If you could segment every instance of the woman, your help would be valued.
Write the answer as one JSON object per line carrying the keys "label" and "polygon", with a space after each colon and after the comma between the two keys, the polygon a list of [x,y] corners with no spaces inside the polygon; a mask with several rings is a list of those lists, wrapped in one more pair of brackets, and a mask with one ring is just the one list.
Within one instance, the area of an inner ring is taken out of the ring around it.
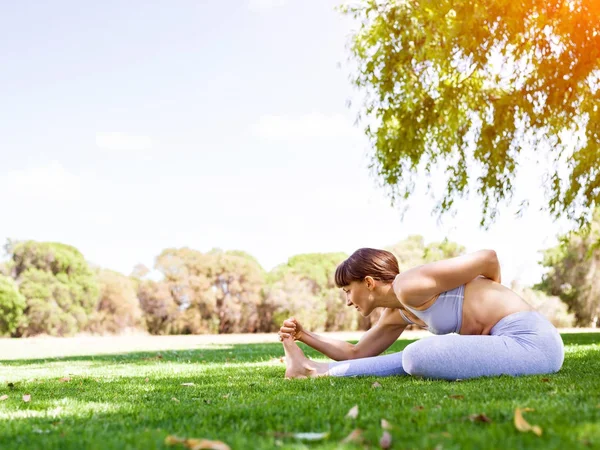
{"label": "woman", "polygon": [[[285,320],[279,332],[286,355],[286,378],[297,378],[314,376],[407,375],[450,380],[507,374],[513,376],[551,373],[560,370],[564,357],[563,342],[556,328],[515,293],[501,284],[501,271],[496,253],[492,250],[483,250],[457,257],[427,264],[399,273],[398,262],[392,253],[382,250],[364,248],[358,250],[336,268],[335,283],[345,291],[347,306],[353,306],[365,317],[377,307],[385,307],[377,324],[365,333],[356,345],[317,335],[304,329],[295,318]],[[438,335],[421,339],[407,346],[402,352],[378,356],[393,344],[409,324],[416,324]],[[308,360],[294,340],[300,341],[338,362],[322,363]]]}

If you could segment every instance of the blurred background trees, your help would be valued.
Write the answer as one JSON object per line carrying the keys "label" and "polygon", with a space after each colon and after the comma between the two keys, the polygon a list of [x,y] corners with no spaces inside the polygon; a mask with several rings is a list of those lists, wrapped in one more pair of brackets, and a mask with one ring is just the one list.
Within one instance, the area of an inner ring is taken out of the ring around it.
{"label": "blurred background trees", "polygon": [[[60,243],[26,241],[7,243],[5,248],[9,258],[0,265],[0,335],[17,337],[38,335],[67,336],[79,333],[106,334],[133,333],[170,334],[238,333],[275,332],[285,318],[295,315],[307,329],[320,331],[367,330],[378,320],[381,311],[375,310],[367,319],[346,306],[343,292],[334,285],[335,268],[349,255],[342,253],[314,253],[295,255],[269,272],[265,271],[253,256],[242,251],[224,251],[219,249],[203,252],[188,248],[168,248],[156,257],[153,271],[141,265],[136,266],[129,276],[106,269],[91,267],[76,248]],[[600,231],[600,214],[596,213],[591,233],[570,234],[561,238],[561,245],[544,251],[540,263],[548,270],[535,287],[510,286],[521,296],[558,326],[596,326],[600,310],[600,250],[596,244]],[[457,243],[448,241],[425,243],[422,236],[414,235],[386,248],[397,256],[401,272],[420,264],[465,254],[465,248]]]}

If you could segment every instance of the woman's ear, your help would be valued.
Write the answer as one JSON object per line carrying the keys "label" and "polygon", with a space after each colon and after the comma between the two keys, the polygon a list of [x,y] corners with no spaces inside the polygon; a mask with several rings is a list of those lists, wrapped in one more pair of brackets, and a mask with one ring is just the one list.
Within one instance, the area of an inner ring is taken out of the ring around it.
{"label": "woman's ear", "polygon": [[364,280],[368,289],[371,290],[375,287],[375,282],[374,278],[370,276],[366,276]]}

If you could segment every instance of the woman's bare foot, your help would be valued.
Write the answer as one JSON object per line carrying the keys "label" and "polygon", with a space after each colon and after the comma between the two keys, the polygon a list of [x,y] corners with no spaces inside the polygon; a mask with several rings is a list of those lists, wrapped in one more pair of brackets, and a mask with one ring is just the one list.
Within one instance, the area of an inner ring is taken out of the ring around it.
{"label": "woman's bare foot", "polygon": [[292,338],[284,338],[282,341],[286,357],[286,367],[285,378],[302,378],[323,376],[327,374],[328,364],[324,363],[315,362],[308,359]]}

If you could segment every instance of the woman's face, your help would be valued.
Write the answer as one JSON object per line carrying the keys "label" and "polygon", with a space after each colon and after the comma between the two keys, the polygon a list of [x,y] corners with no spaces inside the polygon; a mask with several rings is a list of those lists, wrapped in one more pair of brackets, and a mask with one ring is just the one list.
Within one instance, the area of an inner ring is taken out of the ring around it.
{"label": "woman's face", "polygon": [[362,281],[353,281],[348,285],[342,288],[346,295],[346,302],[347,306],[353,306],[365,317],[369,315],[375,307],[374,302],[374,298],[372,289],[369,289],[369,282],[366,280]]}

